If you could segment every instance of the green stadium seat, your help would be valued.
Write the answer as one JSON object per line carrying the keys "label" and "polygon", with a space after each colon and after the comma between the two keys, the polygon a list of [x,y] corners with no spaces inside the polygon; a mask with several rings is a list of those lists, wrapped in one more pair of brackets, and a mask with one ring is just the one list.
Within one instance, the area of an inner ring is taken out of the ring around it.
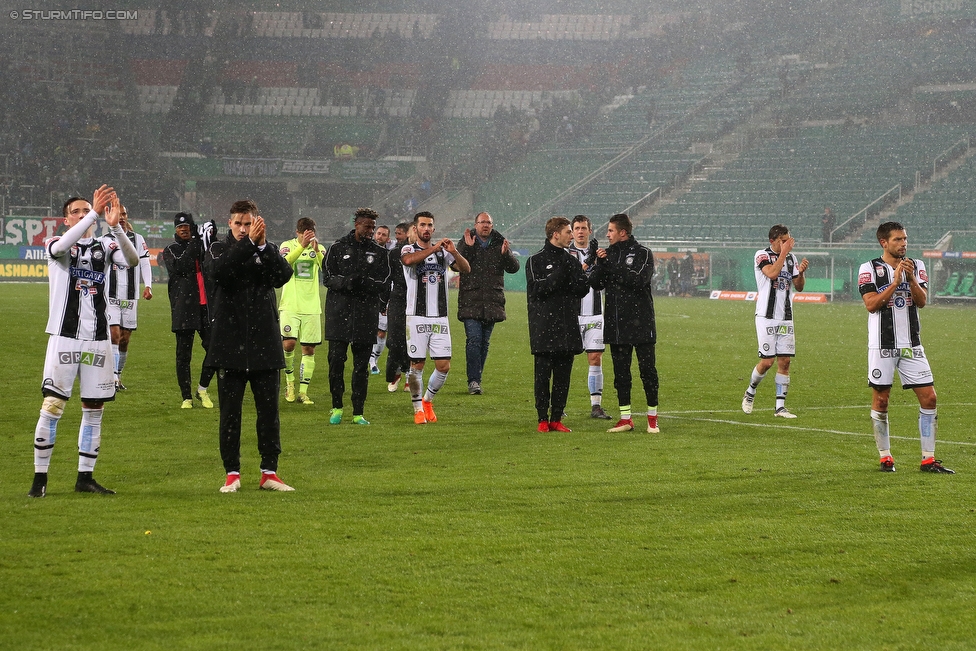
{"label": "green stadium seat", "polygon": [[959,272],[952,272],[948,278],[943,288],[937,292],[936,296],[945,296],[952,295],[952,292],[955,290],[959,283]]}

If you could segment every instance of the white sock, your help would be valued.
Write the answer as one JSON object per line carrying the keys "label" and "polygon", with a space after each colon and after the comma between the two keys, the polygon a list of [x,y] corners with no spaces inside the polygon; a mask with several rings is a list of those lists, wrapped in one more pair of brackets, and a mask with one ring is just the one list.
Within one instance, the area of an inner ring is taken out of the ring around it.
{"label": "white sock", "polygon": [[114,372],[115,376],[119,376],[119,348],[118,344],[112,344],[113,361],[114,367]]}
{"label": "white sock", "polygon": [[919,409],[919,427],[922,455],[923,459],[935,456],[935,448],[937,425],[937,409]]}
{"label": "white sock", "polygon": [[871,416],[874,435],[879,453],[882,457],[890,455],[890,443],[889,428],[887,412],[879,412],[871,409]]}
{"label": "white sock", "polygon": [[56,416],[42,409],[35,429],[34,450],[34,458],[35,472],[47,473],[56,440],[57,427],[60,416]]}
{"label": "white sock", "polygon": [[370,359],[370,365],[375,367],[385,347],[386,337],[377,336],[377,343],[373,345],[372,352]]}
{"label": "white sock", "polygon": [[103,409],[91,409],[83,407],[78,445],[79,451],[79,457],[78,472],[91,472],[94,468],[100,448],[101,426],[103,413]]}
{"label": "white sock", "polygon": [[602,401],[602,393],[604,382],[604,378],[602,366],[596,366],[590,365],[588,368],[588,386],[590,394],[591,406],[600,405]]}
{"label": "white sock", "polygon": [[790,382],[790,376],[776,373],[775,377],[776,387],[776,410],[785,409],[785,404]]}
{"label": "white sock", "polygon": [[756,369],[755,366],[752,371],[749,387],[746,389],[746,393],[755,396],[756,391],[759,385],[764,378],[766,373],[759,374]]}
{"label": "white sock", "polygon": [[426,392],[424,396],[424,401],[428,402],[432,402],[437,393],[444,384],[448,373],[435,370],[428,379],[428,384]]}
{"label": "white sock", "polygon": [[119,352],[118,354],[116,368],[116,375],[120,377],[124,369],[126,363],[127,357],[127,351],[125,352]]}
{"label": "white sock", "polygon": [[415,411],[422,411],[421,398],[423,391],[423,369],[415,369],[411,367],[407,374],[407,386],[409,387],[412,401]]}

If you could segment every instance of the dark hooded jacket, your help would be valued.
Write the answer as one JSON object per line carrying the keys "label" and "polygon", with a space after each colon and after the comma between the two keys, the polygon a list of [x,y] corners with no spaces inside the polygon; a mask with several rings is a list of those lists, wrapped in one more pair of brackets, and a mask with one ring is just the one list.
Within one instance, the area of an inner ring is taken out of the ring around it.
{"label": "dark hooded jacket", "polygon": [[206,259],[207,273],[211,275],[215,289],[211,307],[213,317],[211,343],[204,364],[211,368],[242,370],[269,370],[285,368],[279,326],[279,315],[275,290],[283,286],[293,274],[293,269],[280,254],[277,246],[269,241],[262,251],[246,237],[239,241],[229,232],[226,239],[212,245]]}
{"label": "dark hooded jacket", "polygon": [[653,255],[649,249],[641,245],[631,236],[627,240],[608,246],[606,258],[597,258],[588,282],[595,288],[605,290],[604,323],[604,342],[608,344],[631,344],[656,343],[656,329],[653,299],[651,290],[654,271]]}
{"label": "dark hooded jacket", "polygon": [[207,276],[203,273],[204,259],[204,249],[202,240],[197,237],[184,241],[174,234],[175,241],[165,248],[161,256],[168,273],[168,291],[172,319],[171,328],[173,332],[188,330],[198,331],[206,326],[202,321],[207,313],[201,309],[201,289],[203,289],[204,305],[207,301],[209,284],[205,282]]}
{"label": "dark hooded jacket", "polygon": [[328,250],[323,266],[324,283],[328,289],[325,310],[326,318],[325,339],[330,341],[367,342],[375,343],[381,302],[389,295],[390,271],[389,252],[371,239],[357,242],[354,230],[335,242]]}
{"label": "dark hooded jacket", "polygon": [[578,354],[583,352],[583,344],[578,321],[580,301],[591,290],[579,261],[565,250],[546,241],[544,248],[527,259],[525,267],[530,345],[532,354],[560,352]]}
{"label": "dark hooded jacket", "polygon": [[521,265],[511,250],[505,254],[501,253],[504,238],[498,231],[492,230],[487,239],[487,246],[483,246],[476,236],[474,245],[468,246],[463,237],[457,243],[458,252],[470,263],[472,272],[460,275],[459,284],[457,318],[462,321],[468,319],[474,319],[491,322],[500,322],[506,319],[505,306],[504,273],[517,273]]}

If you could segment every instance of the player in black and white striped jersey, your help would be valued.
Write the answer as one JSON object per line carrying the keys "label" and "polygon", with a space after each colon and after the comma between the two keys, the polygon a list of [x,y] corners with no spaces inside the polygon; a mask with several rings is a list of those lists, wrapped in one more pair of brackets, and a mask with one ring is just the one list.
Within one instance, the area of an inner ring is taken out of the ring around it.
{"label": "player in black and white striped jersey", "polygon": [[[418,242],[404,246],[401,250],[401,260],[407,287],[406,325],[407,329],[407,348],[410,364],[408,379],[414,410],[414,423],[422,424],[437,421],[432,402],[434,397],[444,383],[450,368],[452,350],[448,316],[447,279],[448,267],[459,273],[470,273],[470,263],[458,252],[451,238],[444,238],[433,244],[434,216],[429,212],[423,211],[415,214],[414,223]],[[425,393],[423,386],[423,371],[428,353],[435,364],[435,371],[431,374]]]}
{"label": "player in black and white striped jersey", "polygon": [[131,334],[137,327],[137,314],[140,285],[145,285],[141,295],[144,300],[152,300],[152,275],[149,250],[143,236],[134,232],[128,221],[127,207],[121,206],[120,225],[126,232],[126,236],[134,246],[139,257],[139,264],[129,267],[122,267],[113,263],[110,271],[108,294],[108,314],[113,352],[116,390],[126,390],[121,381],[121,375],[126,363]]}
{"label": "player in black and white striped jersey", "polygon": [[[590,292],[580,301],[579,323],[588,365],[587,383],[591,402],[591,417],[609,420],[613,418],[602,409],[602,393],[604,381],[602,358],[605,348],[603,337],[603,291],[591,288]],[[576,215],[572,221],[573,240],[567,251],[579,261],[588,276],[592,270],[598,248],[598,240],[592,237],[592,224],[589,218],[584,215]]]}
{"label": "player in black and white striped jersey", "polygon": [[775,417],[796,418],[785,406],[790,381],[789,370],[791,360],[795,353],[795,341],[792,308],[792,290],[802,291],[805,284],[804,273],[810,264],[806,258],[801,261],[791,252],[795,242],[786,226],[779,224],[769,230],[769,246],[756,252],[754,259],[754,268],[758,291],[755,316],[760,361],[754,368],[742,401],[742,411],[752,413],[756,390],[775,360],[777,367],[775,379],[776,388]]}
{"label": "player in black and white striped jersey", "polygon": [[[64,223],[70,228],[64,235],[50,239],[45,243],[49,273],[49,316],[46,331],[49,335],[42,388],[44,398],[34,437],[34,479],[29,497],[46,496],[48,472],[59,422],[78,376],[82,407],[82,417],[78,443],[79,451],[78,475],[75,491],[108,494],[114,493],[95,482],[92,474],[100,448],[101,426],[104,402],[114,399],[115,388],[108,320],[106,315],[108,270],[113,263],[122,266],[135,266],[139,255],[119,224],[121,207],[113,189],[103,184],[95,193],[91,203],[81,197],[71,197],[63,206]],[[99,214],[104,213],[104,220],[111,230],[111,235],[93,237]]]}
{"label": "player in black and white striped jersey", "polygon": [[927,302],[927,274],[923,261],[907,258],[908,235],[903,225],[896,222],[884,222],[877,228],[876,235],[884,255],[860,265],[858,277],[858,289],[869,315],[868,324],[868,383],[872,391],[871,419],[880,458],[880,471],[894,472],[895,468],[891,453],[888,417],[888,403],[896,369],[904,389],[913,389],[919,402],[918,424],[922,457],[920,469],[925,472],[955,474],[935,458],[937,419],[937,401],[933,375],[921,339],[918,312]]}

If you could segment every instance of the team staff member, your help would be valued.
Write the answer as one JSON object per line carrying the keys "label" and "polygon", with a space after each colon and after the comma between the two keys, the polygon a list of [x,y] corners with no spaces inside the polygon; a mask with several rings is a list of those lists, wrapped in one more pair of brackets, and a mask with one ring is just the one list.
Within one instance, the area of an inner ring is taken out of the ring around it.
{"label": "team staff member", "polygon": [[796,418],[794,414],[786,409],[786,399],[790,382],[789,372],[791,360],[795,353],[795,339],[792,306],[792,287],[801,292],[805,285],[804,273],[809,264],[805,257],[801,262],[791,252],[795,242],[785,225],[775,225],[768,231],[769,247],[756,252],[754,259],[754,269],[758,292],[755,317],[760,360],[752,371],[750,383],[745,392],[742,402],[742,410],[747,414],[752,412],[757,388],[775,360],[777,367],[775,379],[776,388],[775,417]]}
{"label": "team staff member", "polygon": [[[381,308],[378,317],[378,323],[375,343],[372,348],[369,364],[370,375],[378,375],[380,371],[378,363],[387,342],[387,330],[388,326],[387,309],[389,298],[388,288],[381,297]],[[379,225],[374,232],[374,242],[389,253],[396,243],[390,239],[390,228],[385,225]]]}
{"label": "team staff member", "polygon": [[578,321],[580,300],[591,290],[581,265],[566,250],[573,238],[570,222],[564,217],[553,217],[546,222],[547,240],[542,250],[530,257],[526,264],[528,320],[531,352],[534,356],[534,389],[539,431],[571,432],[561,421],[567,401],[574,357],[583,351],[583,342]]}
{"label": "team staff member", "polygon": [[464,324],[466,339],[466,366],[469,394],[482,395],[482,376],[489,348],[491,335],[495,324],[506,319],[505,306],[504,273],[514,274],[520,270],[520,263],[511,250],[509,243],[498,231],[493,229],[493,220],[486,211],[476,215],[474,231],[465,228],[464,236],[457,244],[457,250],[469,261],[471,272],[460,276],[458,295],[458,320]]}
{"label": "team staff member", "polygon": [[285,359],[286,401],[293,403],[296,399],[294,376],[294,358],[296,345],[300,343],[302,356],[299,371],[299,390],[297,396],[299,402],[306,405],[314,404],[307,392],[315,367],[315,348],[322,342],[322,307],[320,293],[320,273],[325,250],[320,247],[316,238],[316,224],[311,218],[302,217],[296,224],[296,238],[282,243],[279,250],[293,270],[293,275],[282,289],[280,307],[282,345]]}
{"label": "team staff member", "polygon": [[326,296],[326,338],[329,342],[328,360],[330,391],[333,398],[329,424],[340,424],[343,415],[344,373],[347,351],[351,346],[353,358],[352,389],[353,424],[369,425],[363,414],[369,379],[369,356],[376,339],[381,294],[388,291],[390,270],[388,251],[373,240],[377,213],[370,208],[359,208],[355,214],[354,229],[345,236],[334,242],[327,252],[324,267],[324,281],[329,290]]}
{"label": "team staff member", "polygon": [[[602,396],[604,381],[602,358],[605,348],[603,337],[603,292],[592,288],[580,302],[579,311],[579,325],[588,362],[587,382],[591,403],[591,418],[610,420],[612,418],[602,409]],[[596,259],[596,252],[599,247],[596,238],[591,239],[592,227],[590,219],[584,215],[576,215],[571,222],[573,240],[567,251],[578,260],[585,274],[591,273]]]}
{"label": "team staff member", "polygon": [[[101,428],[104,402],[114,399],[115,389],[108,321],[106,314],[106,287],[109,268],[113,264],[132,266],[138,264],[137,252],[119,225],[121,208],[114,190],[104,185],[95,191],[92,203],[80,197],[69,198],[63,206],[63,220],[68,229],[64,236],[51,238],[45,242],[49,273],[49,317],[45,331],[49,334],[42,387],[43,402],[34,435],[34,478],[28,496],[45,498],[50,461],[57,436],[57,425],[71,396],[75,378],[79,377],[82,415],[78,441],[79,457],[75,492],[114,494],[91,476],[100,450]],[[104,212],[104,220],[111,230],[111,235],[95,238],[93,234],[99,214]]]}
{"label": "team staff member", "polygon": [[658,433],[657,413],[659,381],[656,366],[656,328],[654,307],[651,289],[655,263],[651,251],[632,238],[632,222],[626,214],[617,214],[610,218],[607,235],[610,244],[606,249],[598,248],[596,264],[589,280],[593,288],[605,290],[604,329],[604,341],[610,345],[615,387],[620,410],[620,419],[610,432],[632,431],[634,428],[631,409],[632,376],[631,371],[632,357],[636,350],[639,370],[647,401],[648,433]]}
{"label": "team staff member", "polygon": [[115,382],[117,391],[126,389],[120,379],[127,360],[127,354],[132,332],[136,331],[139,293],[139,285],[144,285],[141,297],[148,301],[152,299],[152,276],[149,251],[143,236],[134,232],[128,221],[128,214],[125,206],[121,206],[120,220],[119,224],[126,233],[126,237],[132,242],[139,256],[139,264],[132,267],[121,267],[113,263],[109,278],[109,300],[108,311],[115,368]]}
{"label": "team staff member", "polygon": [[409,243],[410,224],[405,222],[397,225],[394,231],[396,243],[389,253],[389,259],[391,271],[391,286],[390,297],[386,307],[387,321],[387,343],[388,351],[386,365],[386,380],[388,384],[388,391],[392,393],[397,391],[401,377],[409,369],[409,359],[406,344],[406,283],[400,258],[402,248]]}
{"label": "team staff member", "polygon": [[215,372],[204,364],[201,369],[199,383],[195,393],[191,392],[191,366],[194,335],[198,333],[205,352],[209,349],[211,318],[207,286],[209,282],[204,273],[204,243],[190,213],[180,212],[175,215],[174,222],[175,230],[174,241],[161,254],[169,276],[168,292],[171,309],[171,329],[176,337],[176,372],[182,398],[181,408],[188,409],[193,407],[193,397],[197,398],[205,408],[212,408],[213,404],[207,390]]}
{"label": "team staff member", "polygon": [[927,304],[927,274],[923,261],[906,258],[908,239],[905,228],[898,222],[885,222],[878,227],[876,235],[883,250],[882,256],[860,266],[859,273],[859,291],[869,315],[868,324],[868,383],[872,390],[872,404],[871,415],[875,437],[880,456],[880,471],[895,472],[895,466],[891,455],[888,421],[888,404],[895,371],[899,374],[903,389],[913,389],[919,402],[918,423],[922,457],[920,470],[925,472],[955,474],[935,458],[937,419],[937,400],[932,372],[921,341],[918,310]]}
{"label": "team staff member", "polygon": [[208,252],[207,263],[214,285],[212,341],[204,365],[218,370],[218,394],[220,401],[220,452],[227,478],[220,492],[236,492],[240,487],[240,443],[242,408],[246,385],[250,384],[255,403],[258,449],[261,455],[261,490],[294,491],[276,475],[281,449],[279,411],[280,370],[285,366],[281,344],[275,288],[282,287],[294,273],[274,244],[266,240],[266,225],[253,201],[242,200],[232,204],[228,225],[231,230],[224,241],[214,243]]}

